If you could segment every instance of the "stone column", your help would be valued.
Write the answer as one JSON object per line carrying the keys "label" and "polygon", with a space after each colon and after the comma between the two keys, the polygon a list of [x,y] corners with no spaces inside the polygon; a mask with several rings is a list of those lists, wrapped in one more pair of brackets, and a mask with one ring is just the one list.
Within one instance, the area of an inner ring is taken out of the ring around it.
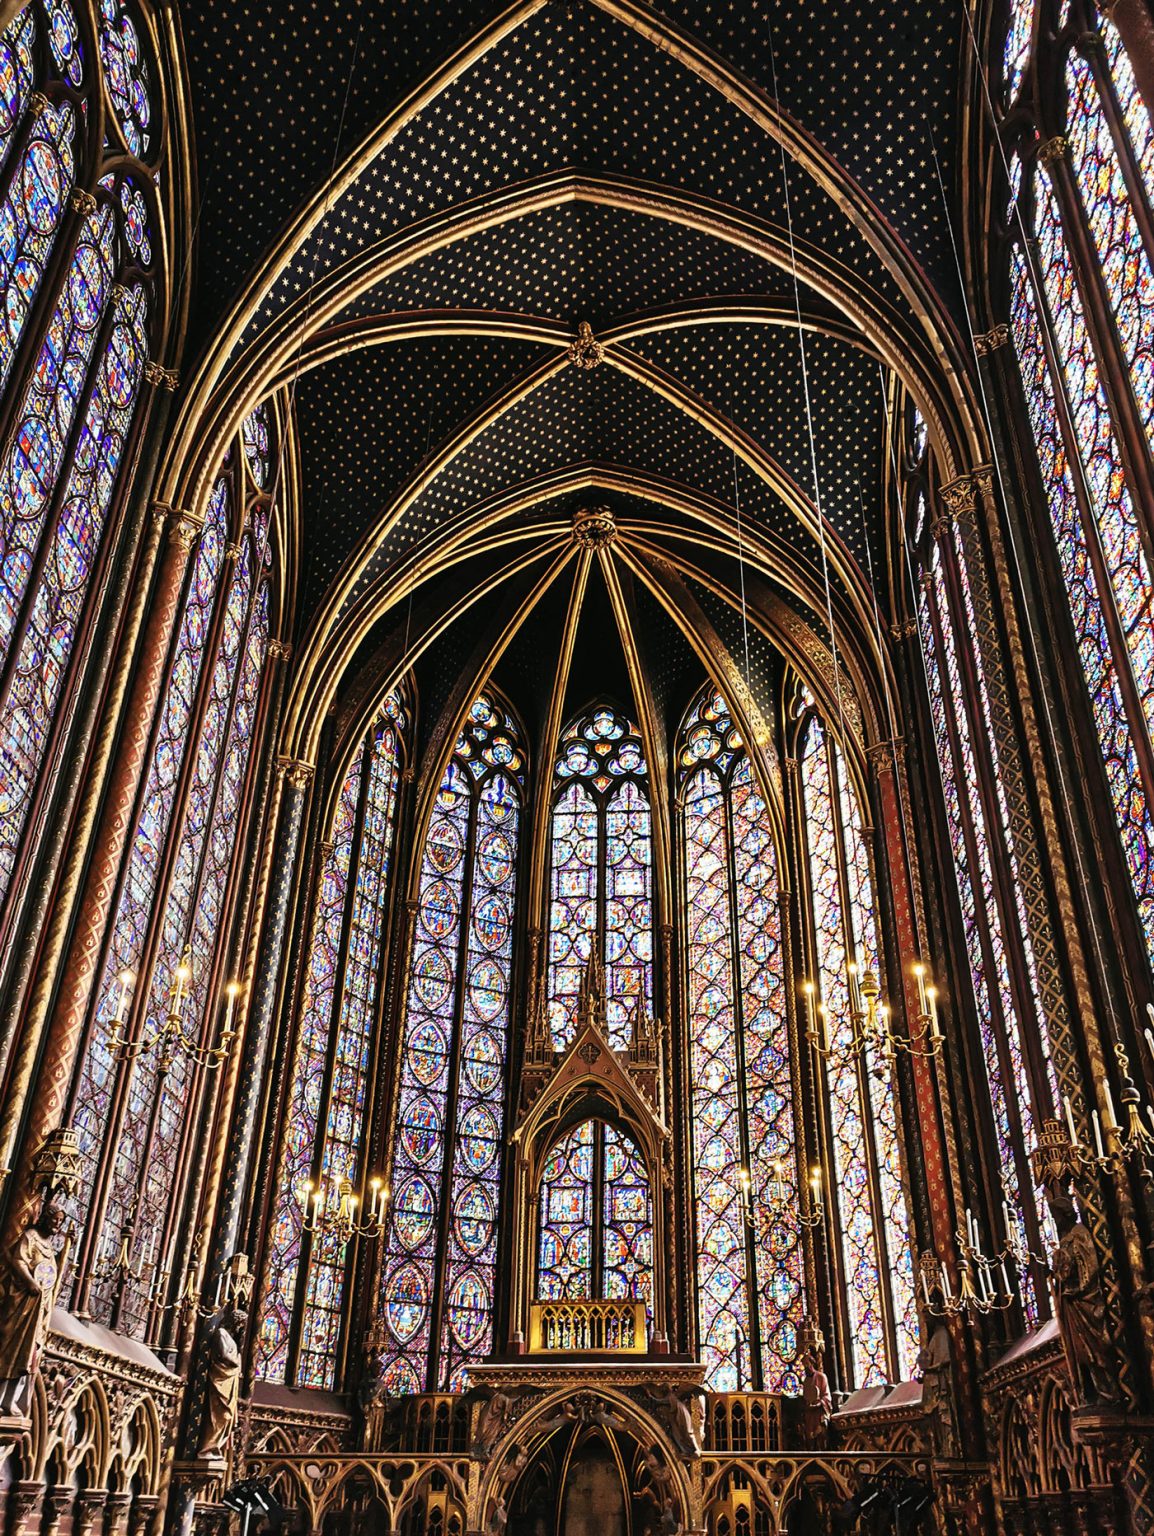
{"label": "stone column", "polygon": [[219,1178],[220,1204],[216,1224],[216,1239],[207,1276],[217,1274],[237,1247],[242,1207],[254,1150],[252,1144],[269,1049],[276,1026],[274,1018],[306,798],[314,770],[311,764],[284,758],[277,763],[280,778],[279,815],[262,933],[231,1127],[220,1139],[224,1171],[211,1170],[210,1179]]}
{"label": "stone column", "polygon": [[189,512],[157,507],[155,515],[169,518],[168,537],[160,557],[148,618],[137,655],[133,681],[124,714],[124,727],[118,756],[111,769],[80,900],[73,935],[24,1132],[20,1171],[8,1218],[9,1239],[26,1223],[35,1194],[29,1165],[48,1133],[59,1124],[98,974],[104,936],[112,909],[122,858],[132,832],[135,805],[146,763],[153,720],[168,673],[168,659],[189,557],[203,524]]}
{"label": "stone column", "polygon": [[107,1495],[104,1518],[103,1536],[126,1536],[129,1515],[133,1499],[132,1493],[122,1492],[114,1492]]}
{"label": "stone column", "polygon": [[89,1488],[77,1493],[73,1522],[74,1536],[92,1536],[97,1528],[111,1496],[104,1490],[97,1488]]}
{"label": "stone column", "polygon": [[9,1517],[9,1536],[33,1536],[39,1530],[41,1510],[45,1491],[43,1483],[22,1481],[14,1484],[10,1490],[7,1501]]}

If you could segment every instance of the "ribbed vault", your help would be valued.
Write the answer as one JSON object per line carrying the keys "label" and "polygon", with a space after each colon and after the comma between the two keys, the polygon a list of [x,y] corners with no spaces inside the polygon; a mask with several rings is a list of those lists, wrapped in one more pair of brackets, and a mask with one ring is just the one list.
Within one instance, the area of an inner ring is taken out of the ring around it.
{"label": "ribbed vault", "polygon": [[[662,713],[639,634],[663,623],[730,694],[752,741],[773,710],[750,676],[749,633],[827,688],[836,650],[864,734],[884,732],[876,701],[884,698],[888,623],[902,608],[892,475],[911,398],[927,418],[945,471],[985,458],[944,262],[946,228],[934,215],[919,232],[900,215],[916,189],[924,210],[928,147],[904,126],[891,147],[906,168],[867,156],[798,64],[809,45],[868,115],[848,50],[826,22],[785,15],[771,57],[768,29],[726,38],[709,6],[654,7],[631,0],[523,0],[504,9],[405,20],[388,92],[369,108],[369,79],[353,70],[333,125],[329,171],[306,156],[281,229],[267,236],[226,315],[207,332],[163,477],[168,499],[199,506],[228,433],[260,397],[290,400],[300,452],[302,542],[295,677],[286,713],[288,750],[312,757],[329,707],[356,718],[410,665],[423,675],[432,717],[428,752],[448,751],[460,700],[524,652],[550,656],[562,677],[593,593],[613,623],[638,719]],[[604,503],[617,523],[611,549],[592,552],[573,542],[573,512]],[[597,368],[575,368],[568,350],[579,322],[589,322],[603,351]],[[573,611],[572,634],[525,641],[562,607]],[[543,741],[554,739],[565,699],[538,704]],[[953,143],[951,112],[935,99],[935,146]],[[955,24],[939,30],[929,53],[947,58],[958,43]],[[226,69],[205,59],[210,117]],[[377,24],[362,18],[350,59]],[[440,25],[444,52],[416,34]]]}

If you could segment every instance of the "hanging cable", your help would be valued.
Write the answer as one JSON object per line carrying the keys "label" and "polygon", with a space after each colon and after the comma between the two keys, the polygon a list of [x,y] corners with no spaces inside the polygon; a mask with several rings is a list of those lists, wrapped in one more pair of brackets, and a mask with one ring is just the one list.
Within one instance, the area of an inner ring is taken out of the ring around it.
{"label": "hanging cable", "polygon": [[[797,264],[788,173],[787,155],[783,137],[779,142],[781,152],[783,193],[790,253],[792,281],[812,477],[826,610],[833,664],[838,721],[839,740],[844,744],[846,738],[839,656],[833,610],[832,595],[812,410]],[[772,25],[767,22],[771,83],[774,100],[780,108]]]}

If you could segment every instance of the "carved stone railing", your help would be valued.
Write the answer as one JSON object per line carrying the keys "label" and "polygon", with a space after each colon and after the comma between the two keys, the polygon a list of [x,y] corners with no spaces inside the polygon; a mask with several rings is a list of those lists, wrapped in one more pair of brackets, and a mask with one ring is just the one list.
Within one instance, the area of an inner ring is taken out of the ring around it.
{"label": "carved stone railing", "polygon": [[530,1306],[530,1353],[554,1355],[571,1354],[645,1354],[647,1350],[646,1309],[643,1300],[593,1300],[535,1301]]}

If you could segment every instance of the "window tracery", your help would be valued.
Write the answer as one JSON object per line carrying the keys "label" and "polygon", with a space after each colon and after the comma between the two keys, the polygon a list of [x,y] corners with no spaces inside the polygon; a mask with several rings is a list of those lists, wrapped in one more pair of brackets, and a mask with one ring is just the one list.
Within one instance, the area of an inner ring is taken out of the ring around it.
{"label": "window tracery", "polygon": [[[1087,11],[1076,38],[1064,31],[1058,41],[1065,84],[1064,140],[1053,138],[1035,159],[1014,155],[1010,314],[1025,400],[1111,799],[1148,952],[1154,958],[1154,650],[1149,643],[1154,615],[1154,589],[1147,552],[1149,532],[1125,446],[1128,430],[1148,444],[1154,419],[1154,275],[1141,221],[1149,227],[1150,206],[1137,204],[1150,186],[1151,124],[1114,24]],[[1076,260],[1071,247],[1079,228],[1089,237],[1097,270]],[[1037,72],[1037,29],[1023,69]],[[1011,31],[1022,29],[1022,4],[1012,10]],[[1055,161],[1068,145],[1069,173]],[[1128,386],[1116,387],[1119,363]]]}
{"label": "window tracery", "polygon": [[768,811],[755,785],[747,752],[722,697],[709,689],[689,711],[678,752],[685,852],[695,1196],[698,1263],[698,1331],[708,1386],[714,1390],[799,1390],[798,1333],[803,1311],[802,1255],[796,1213],[798,1174],[777,856]]}
{"label": "window tracery", "polygon": [[881,965],[872,873],[860,805],[841,750],[816,713],[811,713],[803,729],[800,770],[822,1029],[830,1055],[823,1072],[828,1104],[835,1228],[840,1233],[841,1265],[855,1386],[911,1377],[918,1346],[918,1323],[910,1239],[911,1228],[902,1182],[896,1083],[871,1046],[854,1051],[850,966],[859,977],[869,970],[878,976]]}
{"label": "window tracery", "polygon": [[[237,546],[228,545],[229,525],[237,519],[235,475],[227,469],[217,481],[194,560],[141,800],[136,831],[127,856],[84,1054],[73,1091],[71,1112],[81,1149],[82,1173],[78,1204],[89,1211],[90,1243],[109,1249],[109,1233],[131,1232],[135,1248],[170,1271],[179,1235],[170,1206],[192,1107],[198,1100],[200,1070],[183,1054],[146,1051],[131,1059],[118,1052],[110,1041],[131,989],[130,1031],[138,1037],[154,1036],[169,1012],[176,968],[187,960],[191,973],[182,1009],[186,1035],[211,1043],[218,953],[268,645],[269,592],[264,557],[248,531]],[[88,1278],[94,1313],[137,1335],[150,1323],[152,1273],[117,1275],[99,1261]]]}
{"label": "window tracery", "polygon": [[384,699],[378,719],[350,759],[336,804],[330,839],[324,846],[310,954],[296,1042],[270,1238],[267,1282],[258,1329],[256,1360],[258,1374],[268,1380],[295,1380],[303,1385],[329,1387],[334,1384],[349,1256],[347,1240],[331,1229],[305,1230],[304,1185],[321,1181],[333,1189],[345,1178],[356,1189],[364,1182],[362,1155],[372,1090],[371,1048],[382,970],[399,779],[409,715],[396,690]]}
{"label": "window tracery", "polygon": [[652,910],[651,833],[646,766],[639,734],[627,718],[609,706],[598,706],[572,723],[563,734],[554,777],[547,989],[549,1019],[555,1048],[564,1049],[576,1028],[578,995],[588,958],[596,949],[604,958],[606,1003],[610,1043],[617,1049],[627,1047],[632,1019],[639,1005],[647,1016],[652,1013]]}
{"label": "window tracery", "polygon": [[[65,695],[123,460],[128,452],[155,317],[159,275],[152,266],[158,219],[153,191],[146,196],[123,168],[97,178],[80,163],[87,98],[76,100],[86,77],[76,21],[68,0],[48,0],[26,6],[0,39],[0,391],[10,397],[15,420],[0,461],[0,750],[5,775],[0,804],[0,896],[6,898],[41,784],[61,700]],[[65,221],[75,187],[88,181],[97,188],[77,205],[81,219]],[[145,64],[137,40],[139,109],[149,114]],[[45,296],[41,290],[50,271],[60,286]],[[58,251],[58,239],[67,222],[71,247]]]}
{"label": "window tracery", "polygon": [[469,1364],[491,1349],[496,1273],[517,859],[525,762],[517,728],[503,706],[484,693],[474,703],[440,783],[425,841],[412,946],[391,1182],[395,1200],[385,1237],[380,1304],[386,1339],[383,1382],[388,1393],[463,1389]]}

